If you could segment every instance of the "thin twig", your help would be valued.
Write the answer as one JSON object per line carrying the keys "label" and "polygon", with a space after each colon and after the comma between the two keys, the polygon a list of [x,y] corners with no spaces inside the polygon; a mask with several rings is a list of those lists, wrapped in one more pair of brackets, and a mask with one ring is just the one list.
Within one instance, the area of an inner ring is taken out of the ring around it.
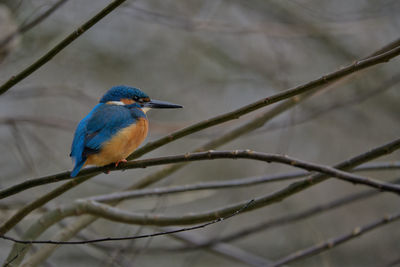
{"label": "thin twig", "polygon": [[86,92],[75,88],[63,85],[55,84],[54,85],[40,86],[29,86],[19,90],[15,90],[7,93],[7,95],[3,96],[3,99],[9,99],[15,101],[38,98],[43,99],[41,98],[48,97],[55,97],[57,98],[62,97],[69,98],[74,101],[77,101],[81,103],[86,105],[91,104],[97,100],[97,98],[93,97]]}
{"label": "thin twig", "polygon": [[9,117],[0,117],[0,125],[3,124],[11,124],[9,123],[19,124],[23,123],[35,125],[39,126],[55,128],[65,130],[71,131],[74,127],[75,123],[67,119],[59,118],[45,117],[23,116],[11,116]]}
{"label": "thin twig", "polygon": [[29,23],[23,25],[15,31],[11,33],[6,37],[2,40],[0,40],[0,49],[3,48],[10,42],[19,34],[21,34],[28,31],[40,23],[44,20],[60,7],[63,4],[69,0],[60,0],[57,2],[51,7],[42,14],[33,20]]}
{"label": "thin twig", "polygon": [[31,172],[33,172],[33,170],[35,170],[33,158],[23,137],[23,135],[20,130],[15,123],[10,123],[9,125],[11,129],[14,140],[15,147],[16,147],[18,152],[21,157],[23,164],[20,169],[23,169],[25,164],[25,168]]}
{"label": "thin twig", "polygon": [[[272,262],[272,261],[256,255],[231,244],[223,243],[219,243],[204,249],[215,254],[223,256],[232,260],[239,261],[248,265],[256,267],[263,267]],[[206,237],[200,233],[192,232],[185,232],[181,233],[176,233],[170,236],[174,239],[185,242],[189,246],[195,246],[205,242]],[[164,227],[165,230],[171,229],[171,227]]]}
{"label": "thin twig", "polygon": [[[210,150],[205,152],[189,153],[179,155],[132,161],[122,164],[115,168],[108,166],[99,168],[102,171],[125,170],[133,168],[144,168],[146,167],[174,163],[218,159],[250,159],[267,162],[273,162],[280,163],[307,170],[318,172],[344,180],[349,182],[371,186],[384,191],[388,191],[396,193],[400,193],[400,187],[389,183],[383,182],[353,174],[348,173],[325,165],[311,163],[297,159],[284,155],[264,153],[247,150],[221,151],[214,151]],[[87,175],[92,172],[91,167],[82,171],[82,175]],[[400,145],[400,138],[396,140]]]}
{"label": "thin twig", "polygon": [[24,252],[26,249],[26,247],[25,247],[20,250],[22,251],[18,251],[20,252],[15,254],[15,256],[10,259],[9,259],[5,262],[4,267],[6,267],[13,263],[20,255],[20,254],[19,253],[23,253],[24,253]]}
{"label": "thin twig", "polygon": [[[81,171],[81,175],[88,176],[95,172],[104,172],[140,168],[175,163],[196,161],[228,158],[235,159],[240,158],[257,160],[269,162],[276,162],[289,165],[296,167],[305,169],[309,171],[315,171],[323,173],[342,179],[355,183],[365,184],[386,191],[399,192],[399,189],[395,186],[368,178],[363,177],[343,172],[327,166],[306,162],[284,155],[262,153],[248,150],[222,151],[210,151],[205,152],[189,153],[178,155],[154,158],[132,161],[122,164],[117,167],[112,167],[108,166],[102,167],[95,167],[87,168]],[[28,180],[21,184],[5,189],[0,192],[0,199],[14,194],[20,192],[21,187],[26,188],[26,183],[32,185],[34,181],[37,184],[39,180],[41,185],[55,180],[54,176],[44,178],[40,178],[36,180]],[[69,176],[70,172],[60,174],[61,177]],[[397,140],[400,144],[400,139]],[[0,233],[2,228],[0,226]]]}
{"label": "thin twig", "polygon": [[[8,221],[8,223],[14,222],[15,223],[11,223],[14,225],[24,218],[24,217],[32,211],[42,206],[48,202],[50,200],[54,198],[85,181],[91,178],[91,176],[83,176],[82,179],[77,180],[73,180],[69,183],[67,183],[53,190],[44,196],[40,197],[18,210]],[[7,221],[6,223],[2,225],[6,227]]]}
{"label": "thin twig", "polygon": [[[157,236],[170,234],[182,232],[192,230],[203,228],[227,219],[240,213],[243,212],[251,206],[254,201],[250,200],[239,208],[231,213],[224,216],[220,216],[209,222],[196,226],[183,228],[151,234],[137,236],[117,238],[106,238],[93,240],[81,241],[75,241],[77,242],[81,242],[81,244],[94,243],[104,242],[108,241],[131,240],[136,239],[153,237]],[[17,263],[15,264],[20,264],[26,252],[25,248],[31,244],[37,242],[35,241],[26,243],[22,240],[18,240],[7,237],[8,238],[4,238],[21,244],[22,243],[17,241],[22,241],[23,249],[19,250],[23,252],[18,253],[18,257],[16,260],[14,255],[13,257]],[[38,263],[43,259],[40,253],[37,253],[28,260],[29,264]],[[54,244],[55,241],[45,241],[41,243]],[[68,242],[60,242],[59,244],[63,244],[73,243]]]}
{"label": "thin twig", "polygon": [[[366,199],[377,195],[381,193],[380,191],[372,190],[369,190],[354,194],[353,194],[334,200],[330,202],[312,207],[305,210],[293,213],[294,214],[285,215],[262,222],[250,227],[245,228],[233,233],[223,237],[217,239],[213,239],[209,241],[194,247],[189,247],[177,248],[173,250],[189,250],[196,249],[200,247],[206,247],[211,246],[220,242],[230,242],[241,239],[250,235],[258,233],[261,231],[269,230],[274,228],[279,227],[320,214],[320,213],[332,210],[354,202]],[[400,183],[400,178],[392,182],[395,183]]]}
{"label": "thin twig", "polygon": [[383,266],[387,267],[391,267],[400,266],[400,258],[397,259],[393,261],[392,261],[386,265]]}
{"label": "thin twig", "polygon": [[[383,81],[378,87],[371,91],[364,94],[358,95],[352,99],[345,101],[340,102],[330,106],[326,106],[322,109],[318,109],[314,110],[311,114],[307,114],[301,118],[296,120],[291,126],[298,125],[309,122],[314,119],[315,119],[332,111],[338,109],[352,105],[354,106],[363,102],[367,100],[376,95],[384,93],[386,91],[391,89],[400,82],[400,74],[392,77],[387,80]],[[254,135],[263,133],[266,131],[270,132],[278,129],[286,128],[287,122],[283,121],[284,122],[279,122],[275,124],[271,124],[267,127],[260,128],[259,130],[251,132]]]}
{"label": "thin twig", "polygon": [[355,227],[351,232],[329,240],[320,244],[315,245],[305,249],[297,251],[267,266],[269,267],[276,267],[308,257],[333,248],[341,244],[351,240],[364,234],[368,232],[376,229],[382,226],[400,219],[400,212],[391,215],[387,215],[380,219],[368,224],[359,227]]}
{"label": "thin twig", "polygon": [[[267,183],[290,180],[302,177],[309,175],[309,172],[299,171],[300,172],[295,172],[272,175],[266,176],[245,178],[222,181],[205,182],[194,184],[189,184],[178,186],[160,187],[136,190],[118,192],[90,197],[86,199],[101,202],[121,201],[124,200],[137,198],[141,197],[158,196],[169,194],[181,193],[200,190],[221,189],[256,185],[263,183]],[[379,163],[372,163],[359,166],[350,172],[375,171],[393,169],[400,169],[400,162],[381,162]]]}
{"label": "thin twig", "polygon": [[32,64],[19,73],[12,77],[6,82],[0,86],[0,95],[7,91],[16,84],[22,80],[27,77],[42,66],[49,61],[56,55],[90,28],[120,5],[127,0],[115,0],[107,6],[94,16],[86,22],[79,27],[44,55]]}
{"label": "thin twig", "polygon": [[250,200],[244,205],[239,209],[228,215],[224,217],[219,217],[209,222],[205,223],[195,226],[182,228],[168,231],[164,231],[151,234],[137,235],[132,236],[120,237],[110,238],[112,237],[88,240],[74,241],[70,241],[66,242],[62,241],[42,240],[21,240],[13,238],[8,236],[0,235],[0,238],[11,241],[15,243],[26,244],[45,244],[66,245],[70,245],[85,244],[115,241],[131,240],[138,239],[154,237],[164,235],[194,230],[206,227],[213,224],[217,223],[230,218],[240,213],[249,208],[254,201],[255,200]]}

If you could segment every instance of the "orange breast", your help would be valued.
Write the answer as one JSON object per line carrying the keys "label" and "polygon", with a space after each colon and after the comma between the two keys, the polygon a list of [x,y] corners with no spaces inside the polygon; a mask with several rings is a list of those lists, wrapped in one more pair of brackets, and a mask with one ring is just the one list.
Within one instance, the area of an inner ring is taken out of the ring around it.
{"label": "orange breast", "polygon": [[136,123],[129,126],[121,130],[113,137],[106,143],[103,146],[99,153],[88,156],[85,165],[90,165],[103,166],[112,163],[116,162],[129,156],[145,139],[148,133],[148,121],[144,118],[140,118]]}

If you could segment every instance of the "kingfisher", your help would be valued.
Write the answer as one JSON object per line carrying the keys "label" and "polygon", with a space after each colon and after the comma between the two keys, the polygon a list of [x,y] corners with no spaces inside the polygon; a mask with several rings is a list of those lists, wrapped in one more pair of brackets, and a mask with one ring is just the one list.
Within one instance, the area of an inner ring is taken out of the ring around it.
{"label": "kingfisher", "polygon": [[153,108],[182,108],[183,106],[152,99],[145,93],[137,88],[122,85],[113,87],[106,92],[97,104],[88,115],[81,120],[76,129],[71,148],[70,156],[75,160],[75,165],[70,175],[72,177],[76,177],[82,167],[88,165],[103,166],[114,163],[116,167],[122,162],[127,162],[126,158],[144,141],[148,133],[148,120],[146,114],[147,111]]}

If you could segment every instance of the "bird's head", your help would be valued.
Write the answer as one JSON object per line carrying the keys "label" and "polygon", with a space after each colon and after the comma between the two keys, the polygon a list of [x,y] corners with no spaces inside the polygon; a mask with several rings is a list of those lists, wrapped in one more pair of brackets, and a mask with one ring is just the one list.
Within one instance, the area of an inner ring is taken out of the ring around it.
{"label": "bird's head", "polygon": [[156,108],[181,108],[184,106],[174,104],[167,102],[152,99],[145,93],[137,88],[122,85],[113,87],[108,91],[104,95],[99,102],[102,103],[120,105],[134,105],[140,108],[146,113],[149,109]]}

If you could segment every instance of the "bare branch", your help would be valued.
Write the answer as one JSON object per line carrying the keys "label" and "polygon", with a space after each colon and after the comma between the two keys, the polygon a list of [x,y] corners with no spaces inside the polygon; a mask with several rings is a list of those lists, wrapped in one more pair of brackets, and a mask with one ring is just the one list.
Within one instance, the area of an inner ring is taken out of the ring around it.
{"label": "bare branch", "polygon": [[[345,101],[341,101],[340,103],[336,103],[330,106],[324,106],[324,108],[315,110],[310,114],[306,114],[303,118],[296,119],[295,123],[291,123],[291,126],[298,125],[309,122],[314,119],[334,110],[349,106],[350,105],[356,105],[361,103],[379,94],[383,93],[388,90],[391,89],[400,82],[400,74],[392,77],[382,82],[379,87],[369,92],[362,94],[358,95],[352,99],[349,99]],[[250,134],[256,135],[268,131],[280,129],[285,128],[288,122],[280,122],[273,124],[268,125],[261,128],[256,131],[254,131]]]}
{"label": "bare branch", "polygon": [[49,61],[56,55],[90,28],[120,5],[127,0],[115,0],[107,6],[94,16],[69,35],[48,52],[31,65],[19,73],[12,77],[6,82],[0,86],[0,95],[7,91],[16,84],[31,74],[42,66]]}
{"label": "bare branch", "polygon": [[387,215],[380,219],[368,224],[354,228],[351,232],[329,240],[320,244],[295,252],[267,266],[270,267],[276,267],[308,257],[333,248],[344,243],[362,235],[368,232],[376,229],[387,224],[394,222],[400,218],[400,212],[391,215]]}
{"label": "bare branch", "polygon": [[[104,202],[119,201],[141,197],[158,196],[169,194],[181,193],[185,192],[201,190],[219,189],[223,189],[247,186],[257,185],[257,184],[291,180],[309,175],[309,172],[304,172],[295,172],[279,174],[267,176],[245,178],[222,181],[206,182],[194,184],[188,184],[179,186],[160,187],[145,189],[125,191],[91,197],[86,199],[91,201]],[[383,162],[381,163],[371,163],[360,166],[351,171],[353,172],[366,171],[375,171],[393,169],[400,169],[400,162]]]}
{"label": "bare branch", "polygon": [[21,34],[28,31],[40,23],[44,20],[60,7],[63,4],[69,0],[60,0],[57,2],[51,7],[42,14],[33,20],[29,23],[23,25],[14,32],[11,33],[2,40],[0,40],[0,49],[3,48],[9,43],[19,34]]}
{"label": "bare branch", "polygon": [[[20,250],[21,252],[9,257],[8,259],[14,259],[16,264],[20,263],[26,253],[26,248],[35,243],[55,244],[60,245],[72,244],[72,245],[104,242],[109,241],[114,241],[129,240],[153,237],[157,236],[170,234],[203,228],[230,218],[244,211],[250,207],[255,200],[251,200],[235,211],[225,216],[220,216],[209,222],[200,225],[155,233],[151,234],[127,237],[115,238],[105,238],[93,240],[70,242],[46,241],[37,241],[19,240],[5,236],[0,236],[0,238],[12,241],[20,244],[24,244],[23,248]],[[79,202],[74,208],[64,210],[60,209],[48,213],[42,217],[43,221],[31,227],[30,230],[36,233],[43,231],[50,225],[61,219],[64,215],[68,216],[67,214],[74,209],[77,208],[74,212],[78,212],[80,208],[87,209],[84,207],[93,207],[97,206],[98,211],[102,210],[103,215],[108,214],[112,216],[116,216],[117,221],[125,222],[126,217],[122,214],[128,215],[128,217],[134,218],[136,215],[132,213],[130,214],[126,212],[98,203],[98,205],[94,202]],[[44,257],[40,253],[36,253],[29,261],[31,265],[34,262],[39,263]]]}
{"label": "bare branch", "polygon": [[[6,232],[11,229],[14,225],[20,221],[27,215],[32,211],[42,206],[52,199],[53,199],[63,193],[83,182],[91,178],[91,176],[83,176],[82,179],[76,180],[72,180],[72,181],[61,186],[55,189],[43,196],[38,198],[20,209],[8,220],[8,223],[7,222],[2,225],[6,228],[3,229],[8,229],[4,232]],[[9,227],[5,225],[7,224],[10,226]]]}
{"label": "bare branch", "polygon": [[[170,156],[132,161],[120,165],[116,168],[112,166],[98,167],[93,167],[85,169],[80,174],[86,176],[98,171],[105,172],[109,171],[133,169],[174,163],[227,158],[244,158],[270,162],[277,162],[308,170],[309,171],[315,171],[323,173],[355,183],[365,184],[383,190],[398,192],[396,187],[377,181],[363,177],[344,173],[327,166],[310,163],[285,156],[274,154],[270,154],[251,151],[235,150],[237,151],[212,151],[192,153],[188,153],[180,155]],[[51,176],[47,177],[29,180],[11,187],[4,189],[0,191],[0,199],[4,198],[22,191],[28,188],[53,182],[59,181],[60,176]],[[278,176],[278,177],[255,179],[248,181],[249,184],[259,183],[271,180],[286,179]],[[289,174],[287,178],[303,176],[304,174]],[[61,180],[68,176],[71,179],[68,172],[61,174]],[[226,185],[222,184],[222,187],[235,186],[234,184]],[[239,183],[237,186],[243,185],[243,183]],[[179,192],[186,189],[178,189]],[[213,184],[216,187],[221,186]],[[211,185],[205,185],[209,187]],[[400,139],[395,141],[400,141]]]}
{"label": "bare branch", "polygon": [[6,98],[14,101],[18,101],[28,99],[50,97],[58,97],[56,98],[62,97],[69,98],[74,101],[77,101],[85,105],[91,104],[97,100],[97,98],[92,97],[84,91],[71,87],[63,85],[55,84],[56,85],[40,86],[31,86],[18,90],[11,91],[4,95],[2,99]]}
{"label": "bare branch", "polygon": [[[244,250],[236,246],[230,244],[224,243],[219,243],[205,249],[215,254],[221,255],[228,258],[245,263],[252,266],[262,267],[267,265],[272,262],[260,256],[255,255]],[[189,245],[194,246],[205,242],[205,237],[200,234],[193,232],[183,232],[181,233],[176,233],[171,236],[173,238],[184,242]],[[166,227],[165,229],[171,229],[171,227]]]}
{"label": "bare branch", "polygon": [[[66,245],[70,245],[85,244],[105,242],[130,240],[146,238],[176,233],[198,229],[203,228],[230,218],[242,212],[250,207],[254,200],[250,200],[239,209],[232,213],[224,217],[219,217],[211,221],[196,226],[183,228],[173,230],[158,232],[158,233],[139,235],[122,237],[114,238],[102,238],[89,240],[75,241],[64,242],[62,241],[53,241],[49,240],[45,241],[25,240],[21,240],[6,236],[0,234],[0,238],[11,241],[15,243],[26,244],[45,244]],[[78,206],[82,207],[86,206],[88,204],[87,208],[96,202],[90,201],[90,203],[86,203],[82,206],[79,202]],[[121,210],[116,212],[120,212],[121,214],[124,212]],[[105,206],[101,207],[105,209]],[[121,222],[123,220],[121,216]]]}
{"label": "bare branch", "polygon": [[385,265],[385,267],[391,267],[398,266],[400,263],[400,258],[399,258],[395,260],[390,262],[389,264]]}
{"label": "bare branch", "polygon": [[[250,235],[258,233],[261,231],[269,230],[273,228],[279,227],[301,220],[306,219],[324,212],[339,208],[351,203],[373,197],[383,192],[379,191],[373,190],[365,191],[340,198],[330,202],[312,207],[305,210],[293,213],[294,214],[285,215],[262,222],[250,227],[245,228],[221,238],[213,239],[209,241],[194,247],[182,248],[178,248],[173,250],[179,250],[196,249],[200,247],[206,247],[211,246],[220,242],[230,242],[241,239]],[[393,183],[400,183],[400,179],[393,181]]]}
{"label": "bare branch", "polygon": [[[111,169],[109,166],[100,168],[103,171],[110,171],[114,169],[126,170],[127,169],[144,167],[188,161],[194,161],[227,158],[230,159],[235,159],[239,158],[256,160],[268,162],[275,162],[289,165],[310,171],[314,171],[318,172],[354,183],[362,184],[374,187],[380,190],[388,191],[398,193],[400,192],[400,187],[387,183],[344,172],[334,168],[323,165],[306,162],[284,155],[271,154],[263,153],[247,150],[223,151],[210,151],[212,150],[206,152],[188,153],[181,155],[172,156],[141,160],[133,161],[123,164],[120,166]],[[91,172],[90,168],[84,170],[83,175],[88,174]],[[400,139],[397,140],[400,144]]]}
{"label": "bare branch", "polygon": [[48,127],[65,130],[72,130],[75,125],[75,123],[67,119],[56,118],[48,117],[40,117],[42,118],[27,116],[17,116],[15,117],[0,117],[0,124],[13,124],[24,123],[41,126]]}

